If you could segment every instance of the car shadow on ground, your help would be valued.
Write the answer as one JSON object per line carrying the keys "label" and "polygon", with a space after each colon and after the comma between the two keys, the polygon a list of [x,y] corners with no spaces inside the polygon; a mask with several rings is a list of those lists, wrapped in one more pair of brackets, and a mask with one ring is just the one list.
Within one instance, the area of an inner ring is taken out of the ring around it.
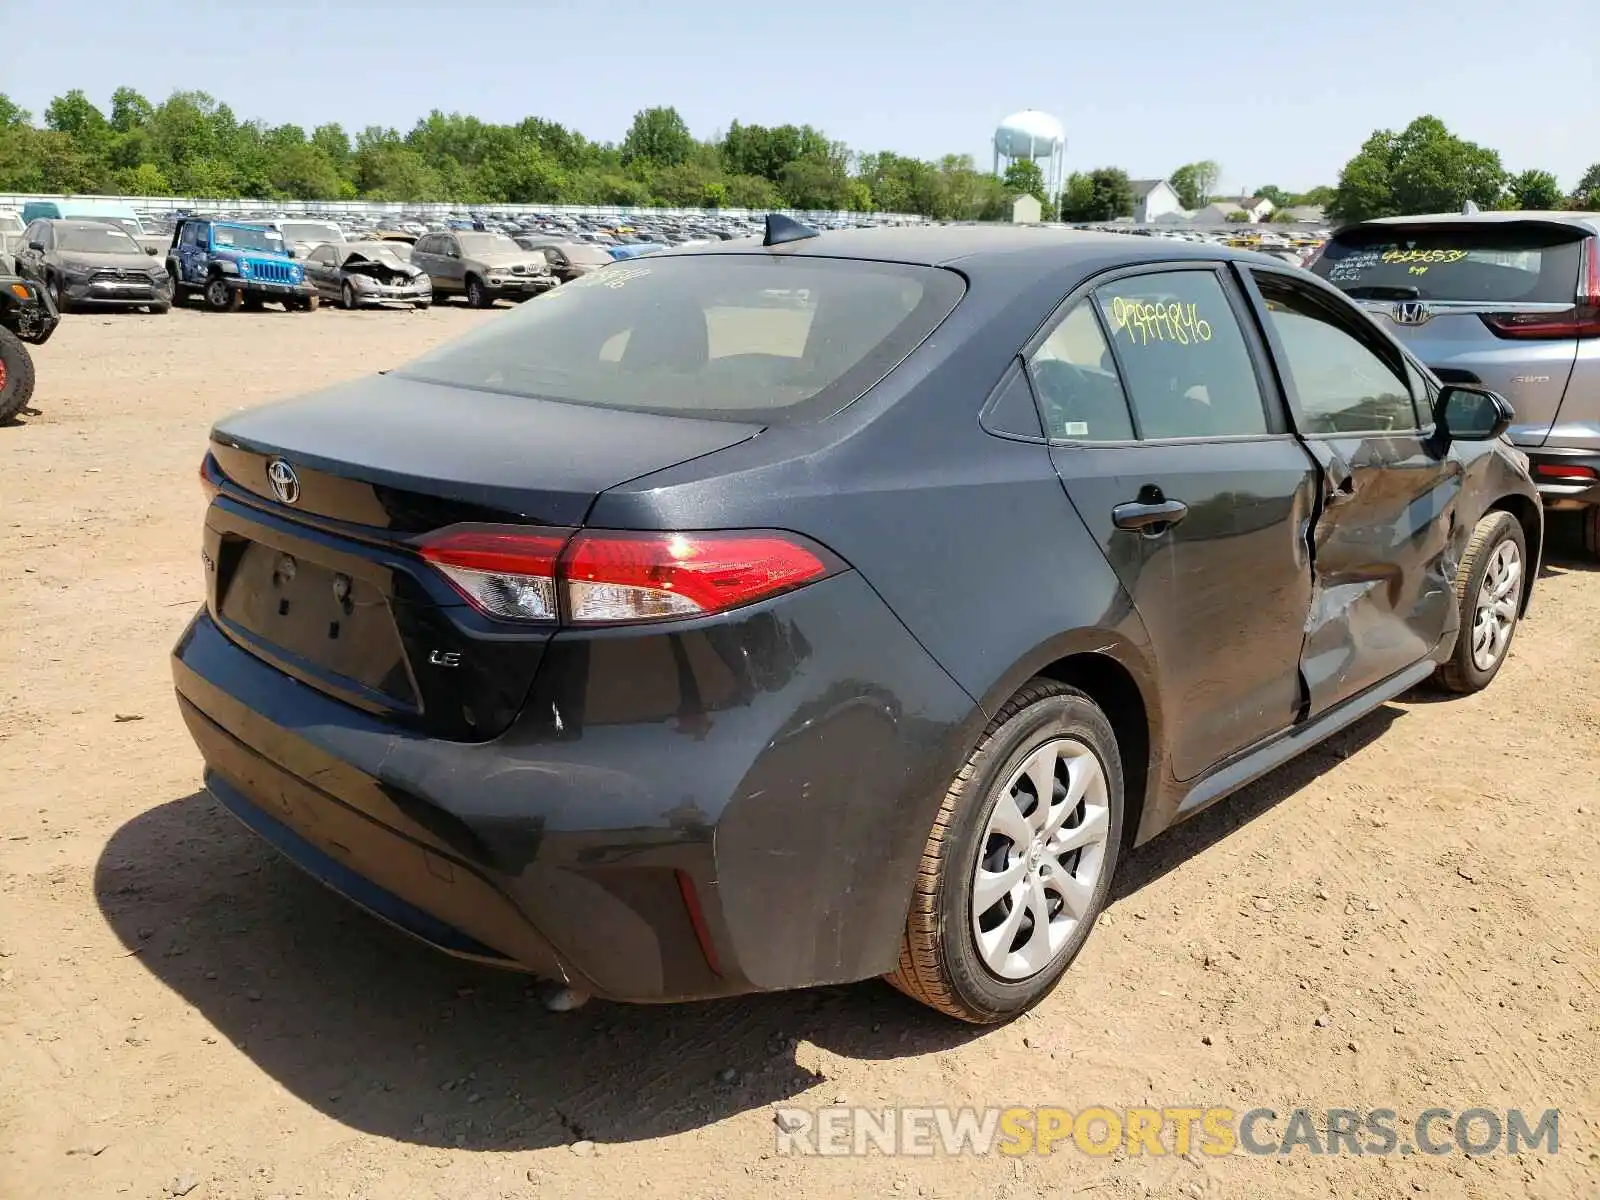
{"label": "car shadow on ground", "polygon": [[[115,832],[96,866],[96,900],[113,930],[143,964],[262,1070],[300,1099],[356,1130],[419,1144],[489,1150],[534,1149],[584,1139],[615,1143],[677,1133],[783,1101],[827,1082],[797,1039],[850,1059],[869,1060],[925,1055],[960,1046],[984,1033],[939,1017],[879,982],[658,1008],[594,1003],[574,1013],[549,1014],[526,977],[452,960],[397,933],[299,873],[200,791],[143,813]],[[1385,730],[1401,711],[1387,706],[1300,759],[1131,854],[1119,872],[1115,895],[1125,898],[1284,799]]]}

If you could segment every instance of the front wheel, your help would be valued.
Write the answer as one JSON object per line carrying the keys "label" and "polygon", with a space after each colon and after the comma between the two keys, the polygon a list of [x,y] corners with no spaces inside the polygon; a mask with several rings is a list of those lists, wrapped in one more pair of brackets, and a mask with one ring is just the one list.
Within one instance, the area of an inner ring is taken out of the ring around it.
{"label": "front wheel", "polygon": [[347,310],[355,310],[357,306],[356,294],[352,284],[348,280],[341,285],[341,307]]}
{"label": "front wheel", "polygon": [[1591,557],[1600,559],[1600,504],[1583,509],[1581,514],[1584,549]]}
{"label": "front wheel", "polygon": [[493,307],[494,299],[479,279],[470,276],[467,280],[466,293],[467,301],[470,307],[480,309]]}
{"label": "front wheel", "polygon": [[947,791],[923,853],[893,985],[930,1007],[973,1024],[995,1024],[1018,1016],[1047,996],[1083,945],[1107,899],[1122,840],[1124,801],[1121,760],[1113,731],[1100,708],[1082,692],[1051,680],[1037,679],[1025,686],[996,716]]}
{"label": "front wheel", "polygon": [[1458,568],[1455,584],[1461,626],[1451,658],[1439,666],[1433,678],[1445,690],[1461,694],[1477,692],[1488,686],[1504,663],[1520,617],[1525,584],[1526,542],[1520,523],[1509,512],[1489,512],[1477,523]]}
{"label": "front wheel", "polygon": [[33,394],[35,382],[34,366],[28,348],[10,330],[0,327],[0,424],[9,424],[27,404]]}
{"label": "front wheel", "polygon": [[217,276],[209,280],[205,286],[203,296],[208,309],[218,312],[238,312],[243,307],[244,301],[243,288],[230,288],[223,278]]}
{"label": "front wheel", "polygon": [[50,289],[57,312],[65,315],[71,311],[71,302],[67,296],[64,282],[60,276],[55,276],[47,285]]}

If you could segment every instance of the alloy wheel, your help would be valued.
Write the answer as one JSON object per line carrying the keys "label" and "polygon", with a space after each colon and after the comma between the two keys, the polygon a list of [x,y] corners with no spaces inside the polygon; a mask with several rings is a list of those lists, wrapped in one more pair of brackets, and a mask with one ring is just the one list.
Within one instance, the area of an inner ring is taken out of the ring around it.
{"label": "alloy wheel", "polygon": [[1505,540],[1497,547],[1487,563],[1480,583],[1472,630],[1472,656],[1474,665],[1482,672],[1493,669],[1505,652],[1516,623],[1522,576],[1521,552],[1513,541]]}
{"label": "alloy wheel", "polygon": [[970,902],[972,929],[980,958],[993,974],[1008,981],[1024,980],[1045,970],[1067,943],[1079,923],[1091,914],[1094,894],[1105,862],[1110,822],[1108,788],[1104,768],[1091,748],[1077,739],[1057,739],[1035,749],[1015,771],[993,807],[979,849]]}

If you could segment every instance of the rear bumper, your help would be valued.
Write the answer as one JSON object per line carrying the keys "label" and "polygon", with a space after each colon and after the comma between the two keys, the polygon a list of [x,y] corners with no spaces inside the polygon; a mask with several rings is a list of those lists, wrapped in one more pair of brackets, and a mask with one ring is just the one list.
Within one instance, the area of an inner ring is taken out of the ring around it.
{"label": "rear bumper", "polygon": [[[1546,447],[1518,447],[1528,456],[1531,476],[1546,507],[1557,510],[1581,508],[1600,504],[1600,450],[1585,448]],[[1541,468],[1551,471],[1566,469],[1586,469],[1592,473],[1588,478],[1564,479],[1545,472]]]}
{"label": "rear bumper", "polygon": [[447,952],[552,977],[613,1000],[666,1001],[857,980],[893,969],[915,872],[940,796],[983,715],[852,572],[713,624],[553,638],[521,717],[495,742],[461,744],[408,733],[296,681],[233,644],[202,611],[175,648],[173,667],[180,708],[206,763],[206,784],[219,801],[309,872],[370,911]]}

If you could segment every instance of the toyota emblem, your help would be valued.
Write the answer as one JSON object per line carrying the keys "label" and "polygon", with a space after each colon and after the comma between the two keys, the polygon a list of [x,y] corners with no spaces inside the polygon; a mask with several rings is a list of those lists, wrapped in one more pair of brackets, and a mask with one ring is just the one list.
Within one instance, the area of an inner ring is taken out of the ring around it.
{"label": "toyota emblem", "polygon": [[296,503],[300,494],[300,484],[297,474],[289,463],[280,457],[270,461],[267,467],[268,480],[277,499],[284,504],[291,505]]}

